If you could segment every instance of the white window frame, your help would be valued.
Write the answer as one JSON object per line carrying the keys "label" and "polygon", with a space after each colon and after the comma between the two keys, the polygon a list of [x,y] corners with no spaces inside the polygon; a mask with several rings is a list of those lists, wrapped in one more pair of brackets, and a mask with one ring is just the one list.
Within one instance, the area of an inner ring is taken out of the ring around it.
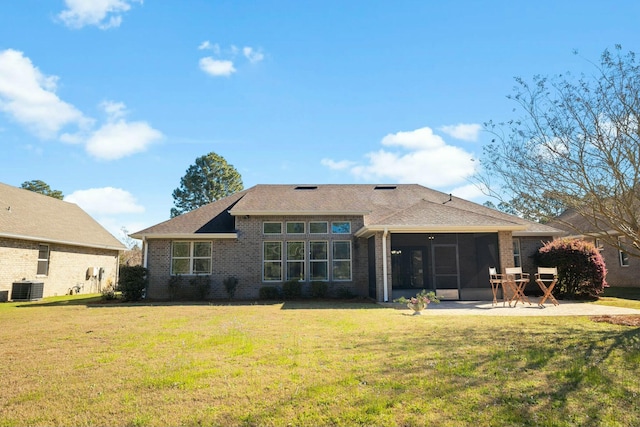
{"label": "white window frame", "polygon": [[[309,242],[309,279],[312,281],[329,281],[329,273],[330,275],[329,266],[329,242],[326,240],[313,240]],[[324,244],[325,250],[325,258],[320,258],[314,259],[312,251],[312,244],[317,244],[319,243]],[[314,270],[313,265],[322,263],[325,265],[325,276],[322,278],[316,278],[312,277],[312,273]]]}
{"label": "white window frame", "polygon": [[[263,235],[281,235],[283,230],[283,223],[280,221],[265,221],[264,220],[262,229]],[[265,230],[265,226],[268,224],[279,224],[280,226],[280,230],[281,231],[272,233],[270,232],[266,232]]]}
{"label": "white window frame", "polygon": [[[351,221],[332,221],[331,224],[331,233],[334,234],[338,234],[342,235],[351,234]],[[334,231],[334,225],[336,225],[337,224],[348,224],[349,230],[346,232],[344,232]]]}
{"label": "white window frame", "polygon": [[[329,226],[328,221],[310,221],[309,224],[309,234],[315,235],[324,234],[329,234]],[[319,232],[314,232],[311,230],[312,226],[312,224],[324,224],[325,227],[325,231],[318,233]]]}
{"label": "white window frame", "polygon": [[624,246],[624,240],[622,237],[618,237],[618,242],[619,246],[618,250],[620,266],[623,267],[629,267],[629,256],[627,252],[622,249]]}
{"label": "white window frame", "polygon": [[[44,277],[48,276],[49,267],[50,261],[50,246],[47,244],[38,244],[38,254],[37,265],[36,276]],[[46,258],[41,258],[41,252],[43,248],[46,248]],[[45,272],[43,273],[40,272],[40,265],[43,265]]]}
{"label": "white window frame", "polygon": [[[306,231],[306,223],[303,221],[287,221],[285,226],[286,234],[295,235],[304,235]],[[302,224],[302,232],[290,232],[289,229],[289,224]]]}
{"label": "white window frame", "polygon": [[[305,241],[286,241],[285,244],[286,252],[286,269],[285,274],[286,280],[291,280],[306,281],[306,248]],[[289,250],[291,244],[301,245],[301,252],[302,258],[300,259],[295,258],[291,259]],[[301,268],[302,276],[300,277],[292,277],[288,274],[290,273],[289,266],[293,264],[300,264]]]}
{"label": "white window frame", "polygon": [[[352,250],[352,245],[350,240],[333,240],[331,246],[331,271],[332,277],[334,281],[352,281],[352,259],[353,255]],[[337,263],[348,263],[349,267],[349,278],[336,278],[336,269]],[[349,258],[336,258],[335,254],[336,250],[336,245],[337,243],[349,245]]]}
{"label": "white window frame", "polygon": [[519,238],[514,238],[512,239],[513,243],[513,251],[514,263],[514,267],[522,267],[521,247],[521,243]]}
{"label": "white window frame", "polygon": [[[213,242],[209,241],[202,241],[173,241],[171,245],[171,258],[170,267],[172,276],[179,275],[211,275],[212,273]],[[188,272],[180,272],[178,273],[174,272],[174,260],[188,260],[189,264]],[[174,248],[176,244],[189,244],[189,252],[188,256],[174,256]],[[209,248],[209,254],[206,256],[195,256],[195,244],[208,244]],[[198,260],[208,260],[208,270],[196,270],[195,266]]]}
{"label": "white window frame", "polygon": [[[283,272],[283,258],[284,254],[283,249],[283,241],[274,241],[269,240],[263,241],[262,248],[262,258],[263,262],[262,269],[262,282],[282,282]],[[269,242],[271,244],[275,243],[279,244],[280,248],[280,259],[266,259],[266,246]],[[280,266],[280,274],[279,278],[266,278],[265,273],[267,263],[268,264],[275,264]]]}

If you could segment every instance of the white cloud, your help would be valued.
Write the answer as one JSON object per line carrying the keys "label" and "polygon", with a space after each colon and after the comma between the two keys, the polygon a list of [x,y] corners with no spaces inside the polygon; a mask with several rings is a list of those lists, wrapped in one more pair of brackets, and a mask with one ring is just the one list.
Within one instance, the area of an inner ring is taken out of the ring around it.
{"label": "white cloud", "polygon": [[325,158],[321,160],[321,164],[333,170],[344,170],[349,168],[355,165],[356,163],[352,161],[344,160],[340,161],[336,161],[326,158]]}
{"label": "white cloud", "polygon": [[456,125],[444,126],[439,129],[449,135],[457,139],[467,141],[478,141],[479,132],[482,130],[482,126],[479,124],[458,124]]}
{"label": "white cloud", "polygon": [[124,120],[116,120],[118,121],[108,122],[91,134],[86,143],[86,150],[94,157],[105,160],[114,160],[131,155],[135,153],[145,151],[149,145],[163,137],[162,133],[155,129],[145,122],[127,122]]}
{"label": "white cloud", "polygon": [[472,201],[476,201],[480,199],[486,200],[488,197],[477,184],[468,184],[458,187],[454,188],[448,192],[452,193],[455,196],[461,198]]}
{"label": "white cloud", "polygon": [[215,76],[229,76],[236,72],[232,61],[228,60],[218,60],[211,57],[205,57],[201,58],[199,64],[201,69],[208,74]]}
{"label": "white cloud", "polygon": [[0,109],[39,137],[44,139],[53,138],[64,127],[68,125],[76,125],[84,128],[92,122],[85,116],[73,106],[61,100],[55,93],[58,76],[45,76],[22,52],[10,49],[0,51]]}
{"label": "white cloud", "polygon": [[426,127],[417,130],[386,135],[381,141],[384,146],[400,147],[398,151],[390,151],[383,149],[364,155],[369,161],[365,164],[350,165],[348,161],[336,161],[329,159],[323,159],[322,164],[333,169],[348,168],[351,174],[361,179],[372,181],[391,180],[402,183],[417,183],[436,188],[447,187],[460,184],[474,174],[476,165],[472,160],[473,155],[458,147],[448,144],[439,136],[434,134],[430,128]]}
{"label": "white cloud", "polygon": [[258,51],[255,51],[253,48],[249,47],[244,47],[243,50],[243,55],[248,59],[250,63],[254,64],[259,62],[263,60],[264,58],[264,54]]}
{"label": "white cloud", "polygon": [[57,15],[64,23],[67,27],[77,29],[81,28],[88,25],[93,25],[102,29],[106,29],[119,26],[122,21],[122,13],[129,11],[132,3],[138,3],[142,4],[143,0],[64,0],[67,8]]}
{"label": "white cloud", "polygon": [[65,196],[64,200],[78,205],[85,211],[91,215],[113,215],[144,212],[144,207],[138,204],[135,198],[132,194],[120,188],[106,187],[102,188],[95,188],[84,190],[79,190]]}

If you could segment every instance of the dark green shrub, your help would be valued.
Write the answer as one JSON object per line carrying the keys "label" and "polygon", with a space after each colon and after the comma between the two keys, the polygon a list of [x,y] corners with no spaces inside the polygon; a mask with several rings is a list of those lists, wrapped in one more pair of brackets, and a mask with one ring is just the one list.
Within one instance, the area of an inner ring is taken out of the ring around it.
{"label": "dark green shrub", "polygon": [[355,297],[355,295],[349,288],[342,286],[336,290],[336,297],[339,299],[351,299]]}
{"label": "dark green shrub", "polygon": [[328,284],[327,282],[317,281],[313,281],[311,284],[311,294],[312,298],[323,298],[327,296],[328,292]]}
{"label": "dark green shrub", "polygon": [[285,299],[299,299],[302,295],[302,283],[296,279],[292,279],[283,283],[282,290],[282,297]]}
{"label": "dark green shrub", "polygon": [[122,293],[123,300],[128,301],[139,301],[144,297],[144,293],[148,283],[147,269],[138,265],[136,266],[121,266],[119,275],[118,288]]}
{"label": "dark green shrub", "polygon": [[232,276],[229,276],[223,280],[223,284],[227,293],[229,297],[229,299],[233,299],[238,285],[239,281],[236,277]]}
{"label": "dark green shrub", "polygon": [[594,298],[603,292],[606,285],[606,268],[604,260],[596,247],[592,244],[583,240],[571,239],[559,239],[547,243],[536,253],[535,260],[538,265],[544,267],[558,267],[558,281],[553,292],[554,296],[565,298]]}
{"label": "dark green shrub", "polygon": [[195,297],[199,300],[206,300],[211,290],[211,277],[207,275],[198,275],[189,280],[189,284],[193,289]]}
{"label": "dark green shrub", "polygon": [[181,275],[175,275],[171,276],[168,282],[168,292],[170,300],[174,300],[178,299],[181,295],[183,291],[183,281]]}
{"label": "dark green shrub", "polygon": [[272,286],[262,286],[259,291],[259,295],[260,299],[271,300],[276,300],[280,298],[280,291],[278,287]]}

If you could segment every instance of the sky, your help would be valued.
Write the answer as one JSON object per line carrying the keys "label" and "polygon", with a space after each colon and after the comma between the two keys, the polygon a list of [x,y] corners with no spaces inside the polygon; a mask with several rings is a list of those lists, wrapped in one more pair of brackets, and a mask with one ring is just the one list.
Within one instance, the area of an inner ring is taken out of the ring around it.
{"label": "sky", "polygon": [[602,52],[620,43],[625,51],[640,51],[640,1],[532,1],[331,0],[22,0],[0,2],[0,182],[18,187],[25,181],[40,180],[64,194],[66,201],[76,203],[118,238],[169,219],[174,192],[189,166],[199,157],[215,151],[240,172],[246,189],[258,184],[377,184],[416,183],[480,203],[489,200],[471,179],[481,166],[482,149],[492,138],[482,124],[516,118],[511,95],[517,76],[529,80],[535,75],[591,73]]}

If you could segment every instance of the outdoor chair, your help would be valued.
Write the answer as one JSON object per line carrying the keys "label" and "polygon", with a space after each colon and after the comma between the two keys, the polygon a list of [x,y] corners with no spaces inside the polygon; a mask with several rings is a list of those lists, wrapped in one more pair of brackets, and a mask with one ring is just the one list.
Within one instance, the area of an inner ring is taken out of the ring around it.
{"label": "outdoor chair", "polygon": [[527,302],[530,306],[531,303],[524,293],[525,286],[530,282],[530,277],[529,273],[523,273],[521,267],[513,267],[509,268],[505,268],[505,279],[503,283],[503,287],[505,284],[509,287],[512,294],[508,301],[510,307],[512,302],[514,302],[514,308],[519,301],[523,303]]}
{"label": "outdoor chair", "polygon": [[538,271],[535,275],[535,280],[544,294],[540,301],[538,305],[542,308],[546,300],[548,299],[555,305],[559,305],[558,301],[555,298],[552,294],[552,292],[558,280],[557,268],[538,267]]}
{"label": "outdoor chair", "polygon": [[502,274],[497,273],[497,269],[491,266],[489,269],[490,282],[492,290],[493,296],[493,300],[492,305],[497,305],[497,299],[498,291],[501,287],[502,293],[503,307],[505,303],[505,292],[503,288],[503,283],[504,279]]}

